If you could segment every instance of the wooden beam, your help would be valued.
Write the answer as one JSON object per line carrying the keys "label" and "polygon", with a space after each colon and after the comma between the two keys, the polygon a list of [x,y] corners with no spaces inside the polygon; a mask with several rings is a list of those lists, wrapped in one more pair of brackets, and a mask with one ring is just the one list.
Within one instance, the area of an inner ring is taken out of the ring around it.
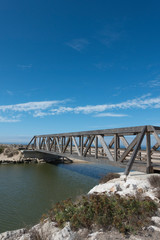
{"label": "wooden beam", "polygon": [[80,149],[82,157],[83,155],[83,146],[84,148],[83,143],[84,137],[82,135],[81,137],[81,148]]}
{"label": "wooden beam", "polygon": [[54,136],[54,152],[56,152],[56,138]]}
{"label": "wooden beam", "polygon": [[58,137],[55,137],[58,149],[61,154],[61,149],[59,144]]}
{"label": "wooden beam", "polygon": [[79,156],[81,156],[81,154],[78,147],[76,140],[74,136],[72,136],[72,139],[74,143],[76,149]]}
{"label": "wooden beam", "polygon": [[114,161],[117,161],[118,159],[118,144],[119,146],[118,142],[119,138],[118,140],[118,136],[116,133],[114,136]]}
{"label": "wooden beam", "polygon": [[136,156],[138,151],[140,147],[145,134],[147,129],[147,126],[145,126],[140,134],[135,148],[131,157],[130,161],[129,161],[125,170],[125,173],[123,173],[127,176],[129,173],[131,169]]}
{"label": "wooden beam", "polygon": [[50,144],[50,150],[51,150],[54,144],[54,138],[50,138],[51,143]]}
{"label": "wooden beam", "polygon": [[99,137],[95,136],[94,145],[95,143],[95,158],[98,159],[98,138]]}
{"label": "wooden beam", "polygon": [[68,137],[70,138],[70,154],[72,154],[72,137]]}
{"label": "wooden beam", "polygon": [[157,142],[152,148],[151,150],[152,150],[156,151],[160,146]]}
{"label": "wooden beam", "polygon": [[86,137],[83,147],[84,146],[85,147],[89,139],[89,136]]}
{"label": "wooden beam", "polygon": [[[60,136],[71,136],[78,137],[83,135],[84,136],[96,135],[113,136],[115,134],[124,135],[126,134],[133,135],[141,132],[144,127],[145,126],[140,126],[136,127],[128,127],[122,128],[108,129],[100,130],[86,131],[78,132],[62,133],[56,134],[40,135],[36,135],[40,137],[49,136]],[[147,130],[150,131],[152,131],[152,126],[147,126]]]}
{"label": "wooden beam", "polygon": [[126,148],[130,145],[129,144],[125,137],[123,136],[121,136],[119,137],[122,142]]}
{"label": "wooden beam", "polygon": [[68,137],[67,141],[65,146],[64,147],[63,152],[64,154],[70,142],[70,137]]}
{"label": "wooden beam", "polygon": [[151,150],[150,137],[150,133],[148,132],[146,132],[146,151],[147,161],[147,165],[146,172],[149,173],[153,172],[153,169],[151,165]]}
{"label": "wooden beam", "polygon": [[140,134],[138,134],[133,140],[125,151],[122,155],[119,160],[121,162],[123,162],[126,157],[136,144],[139,138]]}
{"label": "wooden beam", "polygon": [[87,145],[85,150],[83,156],[86,157],[87,153],[90,148],[95,136],[91,136],[89,141],[88,145]]}
{"label": "wooden beam", "polygon": [[113,137],[108,147],[111,148],[113,146],[114,142],[114,137]]}
{"label": "wooden beam", "polygon": [[34,139],[36,137],[34,136],[30,141],[27,146],[26,149],[28,149],[28,148]]}
{"label": "wooden beam", "polygon": [[107,156],[110,161],[114,161],[113,157],[105,141],[104,142],[104,138],[100,135],[98,135],[98,138],[101,143],[102,146]]}
{"label": "wooden beam", "polygon": [[157,132],[153,126],[152,125],[153,130],[153,134],[159,145],[160,145],[160,137],[159,137]]}

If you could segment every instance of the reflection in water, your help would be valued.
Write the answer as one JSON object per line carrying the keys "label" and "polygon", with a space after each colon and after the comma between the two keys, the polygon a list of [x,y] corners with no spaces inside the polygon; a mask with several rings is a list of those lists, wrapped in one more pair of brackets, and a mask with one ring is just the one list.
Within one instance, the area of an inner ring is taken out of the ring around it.
{"label": "reflection in water", "polygon": [[78,195],[87,193],[93,186],[97,184],[99,178],[108,172],[117,172],[122,171],[122,169],[104,165],[90,164],[61,164],[57,165],[47,164],[33,164],[13,165],[0,165],[0,232],[16,229],[32,225],[38,222],[42,214],[47,212],[52,204],[70,197],[74,199]]}

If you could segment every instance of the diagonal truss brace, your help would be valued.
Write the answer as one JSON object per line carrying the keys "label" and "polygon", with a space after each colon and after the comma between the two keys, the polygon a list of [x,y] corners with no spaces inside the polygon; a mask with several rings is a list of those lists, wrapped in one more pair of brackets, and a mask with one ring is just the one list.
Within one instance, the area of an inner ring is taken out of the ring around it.
{"label": "diagonal truss brace", "polygon": [[74,143],[76,149],[79,156],[82,156],[79,150],[75,137],[72,136],[72,139]]}
{"label": "diagonal truss brace", "polygon": [[98,135],[98,138],[101,143],[102,146],[107,156],[110,161],[114,161],[113,157],[105,141],[104,142],[104,138],[100,135]]}
{"label": "diagonal truss brace", "polygon": [[131,157],[130,161],[129,161],[125,170],[125,173],[123,173],[127,176],[129,173],[132,167],[134,161],[136,157],[138,151],[140,147],[145,134],[147,129],[147,126],[145,126],[142,130],[142,131],[139,135],[138,133],[138,138],[136,146]]}

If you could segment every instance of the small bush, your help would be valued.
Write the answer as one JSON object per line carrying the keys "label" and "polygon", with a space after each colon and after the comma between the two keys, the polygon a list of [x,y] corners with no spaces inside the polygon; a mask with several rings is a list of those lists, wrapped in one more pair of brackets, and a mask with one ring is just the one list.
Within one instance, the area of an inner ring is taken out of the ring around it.
{"label": "small bush", "polygon": [[33,240],[45,240],[45,238],[43,238],[37,230],[33,229],[31,230],[30,231],[30,239]]}
{"label": "small bush", "polygon": [[73,230],[77,230],[80,228],[86,228],[90,229],[95,224],[100,228],[109,229],[112,227],[114,227],[123,233],[132,232],[138,230],[150,223],[150,217],[154,214],[157,209],[156,204],[150,199],[143,199],[139,200],[134,197],[122,198],[116,195],[111,196],[103,195],[90,195],[88,196],[83,196],[82,199],[77,202],[73,202],[69,199],[57,204],[51,209],[49,213],[49,217],[51,221],[56,221],[59,227],[64,227],[65,223],[69,221]]}
{"label": "small bush", "polygon": [[100,183],[105,183],[111,180],[116,178],[120,178],[120,174],[116,173],[108,173],[108,174],[104,176],[100,179]]}
{"label": "small bush", "polygon": [[0,146],[0,153],[1,155],[4,151],[4,147],[2,146]]}
{"label": "small bush", "polygon": [[16,149],[12,148],[7,147],[9,148],[5,148],[4,151],[4,155],[8,157],[13,157],[13,156],[18,154],[20,152]]}
{"label": "small bush", "polygon": [[160,176],[154,175],[153,175],[149,177],[149,183],[150,183],[152,187],[156,188],[160,188]]}

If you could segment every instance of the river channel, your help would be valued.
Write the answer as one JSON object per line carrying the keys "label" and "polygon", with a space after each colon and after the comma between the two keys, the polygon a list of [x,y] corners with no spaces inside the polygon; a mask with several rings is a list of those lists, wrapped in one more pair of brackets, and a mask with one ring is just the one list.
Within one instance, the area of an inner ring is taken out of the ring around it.
{"label": "river channel", "polygon": [[56,165],[50,164],[12,164],[0,165],[0,233],[8,230],[12,230],[24,227],[28,227],[38,223],[43,213],[47,213],[51,206],[57,202],[68,198],[72,198],[74,199],[80,195],[85,194],[94,186],[98,183],[99,179],[108,172],[118,172],[123,171],[122,169],[113,167],[112,166],[93,164],[77,164],[60,164]]}

